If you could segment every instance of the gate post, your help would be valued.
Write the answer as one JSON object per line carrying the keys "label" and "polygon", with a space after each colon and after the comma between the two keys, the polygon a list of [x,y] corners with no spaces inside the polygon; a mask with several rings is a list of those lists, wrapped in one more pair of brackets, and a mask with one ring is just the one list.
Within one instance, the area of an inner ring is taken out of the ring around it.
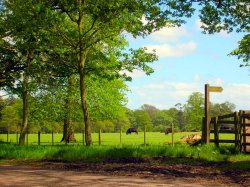
{"label": "gate post", "polygon": [[234,124],[235,138],[235,148],[236,150],[239,146],[240,144],[240,137],[239,139],[240,134],[239,121],[239,117],[238,112],[234,112]]}

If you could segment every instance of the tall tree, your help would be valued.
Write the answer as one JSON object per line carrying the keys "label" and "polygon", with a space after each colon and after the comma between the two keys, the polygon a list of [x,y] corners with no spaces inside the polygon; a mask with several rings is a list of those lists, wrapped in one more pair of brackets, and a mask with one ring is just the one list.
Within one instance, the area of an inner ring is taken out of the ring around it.
{"label": "tall tree", "polygon": [[153,125],[150,117],[148,113],[142,110],[135,110],[134,113],[136,120],[137,125],[136,127],[142,130],[145,129],[147,129],[147,131],[151,131],[153,127]]}
{"label": "tall tree", "polygon": [[235,104],[234,104],[230,102],[226,101],[227,102],[219,103],[212,103],[211,106],[211,116],[216,116],[228,114],[234,112],[236,107]]}
{"label": "tall tree", "polygon": [[[80,80],[81,100],[85,124],[86,144],[91,146],[92,142],[91,133],[91,127],[88,108],[86,90],[87,66],[95,67],[96,70],[101,69],[103,74],[110,77],[110,73],[115,76],[120,76],[120,71],[124,69],[131,71],[136,68],[140,68],[149,74],[153,71],[146,64],[146,62],[151,62],[156,59],[154,55],[145,53],[145,49],[131,50],[131,54],[125,54],[123,60],[117,61],[108,60],[107,62],[113,62],[110,64],[104,64],[100,67],[98,63],[91,64],[89,56],[92,52],[96,50],[96,45],[100,45],[104,47],[114,40],[116,36],[125,31],[132,34],[134,36],[147,34],[164,26],[172,26],[184,22],[179,17],[186,16],[190,16],[190,14],[193,10],[190,3],[186,3],[174,1],[161,1],[147,0],[139,1],[133,0],[127,1],[124,0],[117,2],[111,0],[107,1],[98,0],[94,1],[83,0],[69,1],[60,1],[54,0],[50,5],[55,14],[54,19],[57,19],[52,26],[48,28],[52,33],[59,35],[64,42],[74,51],[77,58],[76,65],[77,63]],[[142,20],[143,16],[147,20],[147,24],[143,24]],[[162,3],[166,3],[165,7]]]}
{"label": "tall tree", "polygon": [[158,109],[154,106],[147,104],[145,104],[141,106],[141,110],[146,111],[149,115],[152,120],[153,123],[155,120],[156,114],[158,110],[159,112],[159,109]]}
{"label": "tall tree", "polygon": [[1,111],[0,124],[1,131],[2,130],[12,132],[12,133],[17,131],[19,127],[20,122],[22,117],[21,112],[20,113],[22,107],[21,100],[17,99],[10,99],[12,100],[6,99],[5,102],[5,107],[4,105]]}
{"label": "tall tree", "polygon": [[202,122],[202,118],[204,113],[204,98],[203,94],[198,92],[193,92],[189,97],[185,106],[185,112],[187,115],[188,119],[188,123],[186,127],[188,130],[197,129],[201,129]]}
{"label": "tall tree", "polygon": [[172,124],[174,120],[173,116],[170,115],[168,111],[169,110],[161,110],[157,112],[155,118],[154,123],[155,127],[154,125],[154,130],[157,131],[165,132],[166,128],[169,127],[167,128],[171,127],[171,123]]}
{"label": "tall tree", "polygon": [[[24,5],[20,2],[5,1],[1,1],[1,9],[2,7],[1,16],[1,22],[4,24],[1,27],[1,31],[2,41],[4,40],[6,42],[1,42],[1,44],[8,43],[8,47],[5,54],[2,55],[6,55],[10,58],[2,58],[2,64],[10,64],[11,67],[14,67],[18,64],[22,64],[24,68],[21,75],[22,77],[22,81],[20,81],[16,84],[9,85],[9,88],[13,89],[22,97],[23,103],[23,116],[21,132],[20,133],[19,144],[23,145],[25,142],[25,135],[29,129],[28,114],[29,116],[29,103],[28,99],[30,94],[30,78],[32,70],[32,66],[34,66],[35,57],[35,53],[37,45],[37,35],[39,20],[39,18],[35,19],[32,18],[37,16],[35,9],[37,8],[30,2],[26,2]],[[7,82],[13,82],[10,78]],[[23,12],[22,7],[27,11]],[[19,71],[17,75],[21,76]],[[9,52],[12,51],[12,54]]]}

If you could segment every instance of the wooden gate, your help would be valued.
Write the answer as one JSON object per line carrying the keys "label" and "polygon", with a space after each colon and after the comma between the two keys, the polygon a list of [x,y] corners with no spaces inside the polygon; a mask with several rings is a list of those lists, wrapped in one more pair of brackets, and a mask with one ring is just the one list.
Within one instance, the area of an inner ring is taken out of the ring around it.
{"label": "wooden gate", "polygon": [[[238,148],[240,141],[239,131],[238,118],[238,114],[239,113],[235,112],[234,113],[216,117],[211,118],[210,129],[211,127],[210,133],[213,133],[214,135],[214,139],[210,139],[210,142],[214,142],[216,146],[219,146],[220,143],[234,143],[236,148]],[[220,134],[234,134],[234,139],[220,139]],[[228,128],[225,128],[226,127]]]}
{"label": "wooden gate", "polygon": [[[243,152],[248,153],[250,153],[250,109],[249,111],[245,111],[241,110],[239,113],[237,112],[230,114],[214,117],[211,118],[210,125],[210,133],[207,134],[213,133],[214,135],[214,139],[209,138],[210,142],[214,142],[217,147],[221,143],[229,143],[234,144],[236,149],[238,149]],[[220,138],[220,134],[234,134],[234,139],[222,139]],[[227,128],[222,128],[225,127]]]}

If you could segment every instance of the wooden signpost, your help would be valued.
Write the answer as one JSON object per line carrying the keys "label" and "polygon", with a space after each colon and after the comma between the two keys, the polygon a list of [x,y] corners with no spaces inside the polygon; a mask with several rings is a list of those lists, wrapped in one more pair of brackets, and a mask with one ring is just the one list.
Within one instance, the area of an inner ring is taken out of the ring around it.
{"label": "wooden signpost", "polygon": [[203,130],[203,134],[202,132],[203,138],[203,142],[207,144],[210,143],[210,119],[211,121],[210,112],[210,92],[222,92],[223,90],[223,88],[221,87],[210,86],[209,84],[205,84],[205,120],[203,124],[204,125]]}

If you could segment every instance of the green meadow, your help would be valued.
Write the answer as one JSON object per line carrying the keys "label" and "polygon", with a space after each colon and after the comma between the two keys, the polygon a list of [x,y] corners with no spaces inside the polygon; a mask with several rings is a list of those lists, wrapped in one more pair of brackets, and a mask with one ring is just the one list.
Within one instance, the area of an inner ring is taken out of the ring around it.
{"label": "green meadow", "polygon": [[[243,154],[234,149],[234,144],[221,144],[219,148],[211,144],[207,145],[191,146],[184,143],[180,143],[180,138],[186,135],[193,134],[195,133],[191,132],[174,133],[174,145],[172,145],[172,134],[165,135],[164,133],[152,132],[148,132],[146,135],[146,146],[144,146],[144,133],[127,135],[122,132],[121,141],[120,143],[120,133],[102,133],[102,141],[100,146],[98,139],[99,136],[97,132],[92,134],[93,142],[93,146],[89,147],[83,146],[82,134],[75,134],[76,139],[76,143],[65,144],[60,142],[63,134],[54,134],[54,145],[52,145],[52,134],[41,134],[41,143],[38,147],[38,134],[30,134],[28,137],[28,145],[20,146],[16,144],[16,134],[9,134],[8,139],[9,143],[6,143],[7,139],[7,134],[0,134],[0,163],[7,163],[12,160],[21,162],[44,161],[44,160],[66,162],[94,162],[117,161],[125,159],[146,159],[152,157],[162,157],[165,162],[179,162],[179,158],[184,158],[183,162],[226,162],[231,162],[224,167],[242,168],[250,169],[250,165],[241,163],[250,163],[250,155]],[[223,139],[233,139],[234,135],[223,134]]]}
{"label": "green meadow", "polygon": [[[101,136],[101,145],[120,145],[118,144],[127,145],[144,145],[144,133],[142,132],[137,133],[139,134],[132,134],[126,135],[126,133],[122,133],[120,137],[120,133],[102,133]],[[157,132],[147,132],[145,137],[147,146],[148,145],[159,145],[172,144],[172,135],[170,132],[167,136],[163,133]],[[0,134],[0,141],[3,142],[7,142],[12,143],[16,143],[18,138],[16,134],[9,134],[7,137],[7,134]],[[51,145],[52,143],[52,134],[41,134],[40,137],[40,145]],[[174,143],[178,143],[182,137],[187,135],[194,134],[200,134],[201,132],[182,132],[178,133],[174,133],[173,139]],[[28,137],[28,144],[31,145],[38,145],[38,134],[29,134]],[[53,140],[54,144],[60,145],[65,143],[61,143],[62,135],[63,134],[55,134],[54,132],[53,136]],[[76,133],[75,136],[76,141],[75,144],[83,144],[83,135],[80,133]],[[97,133],[93,133],[92,135],[93,145],[99,145],[99,134]],[[232,134],[220,134],[220,139],[227,139],[232,140],[234,139],[234,135]],[[213,134],[211,134],[211,139],[213,139]]]}

